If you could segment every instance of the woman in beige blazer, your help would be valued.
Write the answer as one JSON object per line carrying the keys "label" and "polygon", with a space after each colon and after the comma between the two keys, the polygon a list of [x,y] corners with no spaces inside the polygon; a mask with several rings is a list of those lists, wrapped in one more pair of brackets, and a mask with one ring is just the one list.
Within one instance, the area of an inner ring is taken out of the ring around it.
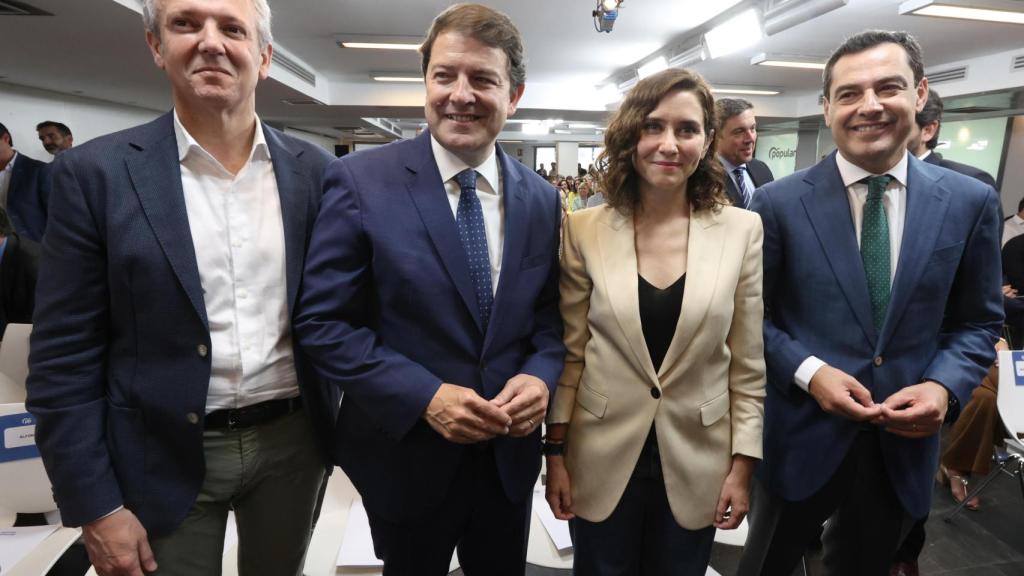
{"label": "woman in beige blazer", "polygon": [[640,81],[625,99],[606,131],[601,176],[607,205],[571,213],[565,221],[560,291],[568,354],[547,421],[547,499],[557,517],[573,521],[576,576],[615,574],[705,574],[715,528],[734,529],[748,510],[750,479],[761,450],[765,372],[762,337],[762,226],[757,214],[729,206],[724,191],[724,173],[714,156],[714,99],[702,77],[674,68]]}

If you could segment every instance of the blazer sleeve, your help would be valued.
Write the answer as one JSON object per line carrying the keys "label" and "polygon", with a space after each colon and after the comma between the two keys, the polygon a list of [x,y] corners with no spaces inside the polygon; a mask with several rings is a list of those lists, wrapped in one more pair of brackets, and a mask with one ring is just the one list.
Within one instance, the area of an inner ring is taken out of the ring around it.
{"label": "blazer sleeve", "polygon": [[750,226],[738,284],[735,291],[733,319],[726,341],[731,353],[729,373],[730,407],[732,431],[732,453],[745,455],[760,459],[762,455],[762,438],[764,414],[765,380],[765,369],[762,322],[763,313],[762,277],[763,273],[762,260],[763,228],[760,221],[754,218],[755,222]]}
{"label": "blazer sleeve", "polygon": [[108,354],[109,302],[105,242],[96,219],[87,202],[71,156],[65,154],[56,163],[53,219],[43,242],[29,359],[30,372],[27,382],[27,406],[37,419],[36,440],[65,524],[76,527],[102,516],[122,505],[122,496],[110,458],[106,437],[108,411],[106,363]]}
{"label": "blazer sleeve", "polygon": [[1001,289],[1000,234],[1001,211],[998,199],[993,189],[986,186],[983,201],[965,245],[947,302],[945,319],[939,336],[938,349],[921,379],[939,382],[956,395],[961,407],[968,403],[973,389],[982,379],[995,358],[994,345],[998,338],[1004,318]]}
{"label": "blazer sleeve", "polygon": [[761,216],[763,227],[763,274],[764,314],[763,329],[766,366],[770,376],[769,380],[786,396],[795,385],[794,376],[801,363],[812,355],[803,344],[777,326],[773,320],[772,304],[781,297],[777,292],[777,287],[784,264],[784,256],[778,221],[774,209],[770,187],[753,196],[750,209]]}
{"label": "blazer sleeve", "polygon": [[571,214],[564,219],[561,264],[561,273],[559,281],[560,301],[560,309],[564,326],[564,340],[566,351],[564,368],[559,379],[554,398],[547,420],[548,424],[570,423],[577,390],[585,364],[584,359],[585,348],[591,337],[588,322],[592,281],[587,273],[585,261],[580,251],[575,221],[579,218]]}
{"label": "blazer sleeve", "polygon": [[375,419],[390,438],[400,439],[414,426],[443,382],[421,365],[385,345],[371,326],[374,292],[371,244],[362,224],[360,190],[345,160],[335,160],[328,166],[324,178],[324,195],[320,211],[313,228],[294,329],[298,341],[320,380],[328,385],[337,385]]}
{"label": "blazer sleeve", "polygon": [[559,376],[563,369],[565,350],[563,343],[563,325],[559,310],[558,224],[561,216],[560,200],[554,189],[548,186],[544,190],[551,200],[549,207],[551,227],[540,232],[551,236],[551,248],[549,274],[534,303],[534,329],[530,339],[531,350],[523,362],[520,372],[534,376],[545,382],[550,394],[554,394]]}

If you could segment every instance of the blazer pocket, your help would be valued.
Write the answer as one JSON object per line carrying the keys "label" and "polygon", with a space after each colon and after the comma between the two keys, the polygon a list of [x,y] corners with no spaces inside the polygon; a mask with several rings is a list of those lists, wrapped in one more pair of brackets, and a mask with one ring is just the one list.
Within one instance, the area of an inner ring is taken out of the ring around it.
{"label": "blazer pocket", "polygon": [[703,426],[707,427],[712,425],[728,413],[730,407],[729,400],[729,392],[725,392],[714,398],[700,405],[701,422]]}
{"label": "blazer pocket", "polygon": [[942,262],[959,259],[964,248],[964,243],[963,241],[934,250],[930,258],[931,262]]}
{"label": "blazer pocket", "polygon": [[607,407],[607,397],[604,396],[592,390],[585,385],[581,385],[577,390],[576,399],[577,403],[589,412],[598,418],[603,418]]}
{"label": "blazer pocket", "polygon": [[547,253],[542,253],[525,257],[521,261],[521,271],[542,265],[547,262],[553,260],[552,255]]}

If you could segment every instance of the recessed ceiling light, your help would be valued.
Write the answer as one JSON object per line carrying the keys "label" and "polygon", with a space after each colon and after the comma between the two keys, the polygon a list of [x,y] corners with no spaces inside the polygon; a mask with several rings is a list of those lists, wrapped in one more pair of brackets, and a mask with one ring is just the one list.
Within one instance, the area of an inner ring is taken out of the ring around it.
{"label": "recessed ceiling light", "polygon": [[354,42],[342,41],[337,44],[343,48],[368,49],[393,50],[418,50],[421,44],[399,43],[369,42]]}
{"label": "recessed ceiling light", "polygon": [[637,74],[641,80],[642,79],[667,69],[668,65],[666,58],[663,56],[658,56],[637,68]]}
{"label": "recessed ceiling light", "polygon": [[725,94],[752,95],[777,95],[781,93],[781,91],[776,89],[767,89],[763,88],[759,89],[753,88],[728,88],[722,87],[718,88],[714,87],[710,90],[714,93]]}
{"label": "recessed ceiling light", "polygon": [[901,3],[897,12],[902,15],[913,15],[984,21],[1019,24],[1024,24],[1024,6],[1019,2],[1015,2],[987,0],[971,0],[967,2],[960,0],[914,0]]}
{"label": "recessed ceiling light", "polygon": [[761,53],[752,58],[750,62],[752,65],[756,65],[776,67],[784,67],[801,69],[824,70],[826,63],[814,58],[795,55],[788,55]]}
{"label": "recessed ceiling light", "polygon": [[733,53],[755,44],[763,37],[763,33],[760,20],[755,9],[751,9],[743,12],[710,30],[704,34],[704,41],[709,57],[713,59]]}
{"label": "recessed ceiling light", "polygon": [[408,76],[380,75],[373,75],[372,79],[379,82],[394,82],[417,83],[421,83],[424,81],[422,77]]}

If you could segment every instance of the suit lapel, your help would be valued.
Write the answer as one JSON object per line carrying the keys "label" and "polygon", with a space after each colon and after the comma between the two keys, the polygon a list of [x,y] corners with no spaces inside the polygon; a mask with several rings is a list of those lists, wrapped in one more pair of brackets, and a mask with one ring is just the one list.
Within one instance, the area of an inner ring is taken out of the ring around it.
{"label": "suit lapel", "polygon": [[940,228],[936,223],[943,222],[949,206],[949,190],[942,186],[938,180],[924,170],[924,164],[911,156],[908,161],[905,221],[900,252],[885,321],[880,339],[881,349],[886,345],[912,296],[918,281],[935,247]]}
{"label": "suit lapel", "polygon": [[264,126],[264,133],[271,156],[280,202],[285,243],[286,283],[289,313],[293,313],[304,260],[309,202],[311,197],[315,197],[314,183],[307,172],[302,171],[301,156],[303,151],[293,149],[272,130]]}
{"label": "suit lapel", "polygon": [[813,228],[839,285],[871,345],[875,347],[877,336],[873,323],[867,284],[850,210],[849,200],[835,161],[834,153],[828,160],[817,165],[808,172],[805,180],[813,189],[801,198]]}
{"label": "suit lapel", "polygon": [[208,326],[201,285],[183,193],[172,114],[168,113],[151,124],[151,132],[132,145],[125,159],[127,168],[144,213],[162,249],[181,285],[203,323]]}
{"label": "suit lapel", "polygon": [[601,229],[598,234],[598,242],[603,280],[612,309],[625,339],[628,343],[642,372],[647,375],[651,383],[658,383],[658,376],[654,369],[643,333],[639,314],[638,269],[636,257],[634,228],[632,216],[624,216],[616,210],[608,210],[602,218]]}
{"label": "suit lapel", "polygon": [[724,235],[725,227],[721,225],[714,213],[706,211],[694,212],[690,220],[687,253],[687,278],[680,313],[675,332],[658,373],[659,378],[665,375],[685,352],[705,317],[715,290],[725,240]]}
{"label": "suit lapel", "polygon": [[438,255],[467,308],[474,319],[479,331],[483,332],[482,324],[464,250],[462,246],[445,187],[433,156],[429,132],[425,131],[413,141],[414,150],[406,159],[406,169],[410,174],[407,186],[413,203],[416,207]]}
{"label": "suit lapel", "polygon": [[486,352],[497,326],[501,325],[505,312],[503,304],[511,297],[510,291],[516,288],[526,237],[531,229],[529,225],[525,195],[526,191],[520,174],[511,166],[509,157],[498,147],[497,152],[498,165],[501,175],[502,198],[504,210],[504,231],[503,252],[497,289],[487,333],[484,342],[483,351]]}

